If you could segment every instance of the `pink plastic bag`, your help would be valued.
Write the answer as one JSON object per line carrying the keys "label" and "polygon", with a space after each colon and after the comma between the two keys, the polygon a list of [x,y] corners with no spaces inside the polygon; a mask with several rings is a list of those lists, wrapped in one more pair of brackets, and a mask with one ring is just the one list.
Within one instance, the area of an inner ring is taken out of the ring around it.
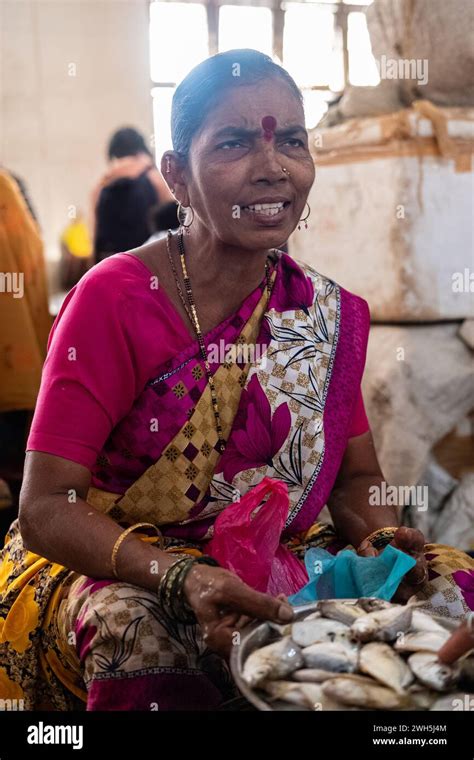
{"label": "pink plastic bag", "polygon": [[281,593],[287,595],[294,594],[308,582],[307,572],[302,562],[284,546],[279,542],[288,513],[289,505],[287,485],[279,480],[267,477],[262,482],[242,497],[240,501],[228,506],[217,518],[214,525],[214,535],[207,545],[205,552],[219,561],[222,566],[238,575],[243,581],[256,590],[274,595]]}

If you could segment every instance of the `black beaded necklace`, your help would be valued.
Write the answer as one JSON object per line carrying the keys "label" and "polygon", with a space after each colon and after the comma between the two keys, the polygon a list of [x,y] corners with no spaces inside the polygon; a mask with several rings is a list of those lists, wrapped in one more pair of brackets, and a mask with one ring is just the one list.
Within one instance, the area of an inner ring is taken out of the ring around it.
{"label": "black beaded necklace", "polygon": [[[178,244],[182,271],[186,294],[186,299],[181,288],[172,256],[171,252],[170,243],[172,236],[172,231],[168,229],[167,242],[168,255],[177,286],[178,292],[188,315],[194,327],[197,337],[201,356],[203,360],[211,394],[211,399],[218,438],[218,446],[221,453],[225,451],[226,443],[222,436],[222,427],[216,390],[199,321],[193,295],[190,281],[185,262],[185,252],[183,236],[183,232],[181,227],[178,232]],[[268,256],[265,262],[265,271],[267,295],[267,304],[270,297],[272,286],[269,269]]]}

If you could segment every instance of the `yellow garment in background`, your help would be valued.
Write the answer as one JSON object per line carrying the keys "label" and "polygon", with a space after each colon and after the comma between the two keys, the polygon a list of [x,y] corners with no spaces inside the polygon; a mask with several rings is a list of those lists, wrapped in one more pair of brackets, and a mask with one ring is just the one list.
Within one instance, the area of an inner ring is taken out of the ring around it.
{"label": "yellow garment in background", "polygon": [[[46,269],[42,243],[38,228],[28,209],[17,184],[6,171],[0,171],[0,412],[34,409],[39,388],[42,368],[46,353],[46,346],[52,320],[49,314]],[[14,289],[19,297],[15,297]]]}
{"label": "yellow garment in background", "polygon": [[92,243],[86,223],[81,217],[67,226],[61,237],[61,242],[64,244],[71,255],[78,258],[87,258],[92,255]]}

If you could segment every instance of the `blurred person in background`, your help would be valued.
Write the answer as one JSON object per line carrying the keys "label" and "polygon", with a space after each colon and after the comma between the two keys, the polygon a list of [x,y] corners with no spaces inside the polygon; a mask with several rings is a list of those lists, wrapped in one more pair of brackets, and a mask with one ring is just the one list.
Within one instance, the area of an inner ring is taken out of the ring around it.
{"label": "blurred person in background", "polygon": [[109,167],[95,188],[92,195],[92,219],[94,247],[94,263],[98,262],[114,253],[125,251],[139,246],[146,242],[154,230],[151,224],[151,214],[164,204],[174,200],[161,174],[156,167],[153,157],[142,134],[132,127],[118,129],[111,137],[108,148]]}
{"label": "blurred person in background", "polygon": [[86,219],[80,211],[76,218],[70,221],[62,233],[60,239],[60,244],[61,256],[59,264],[58,278],[60,287],[63,291],[68,291],[78,283],[81,278],[94,263],[92,252],[92,244]]}
{"label": "blurred person in background", "polygon": [[152,229],[154,230],[147,243],[151,243],[166,237],[168,229],[175,230],[179,228],[179,221],[177,213],[178,207],[177,203],[173,200],[172,202],[166,203],[152,213],[151,218]]}
{"label": "blurred person in background", "polygon": [[[4,479],[0,489],[0,508],[14,506],[14,499],[8,497],[8,488],[17,497],[21,483],[25,444],[40,384],[42,366],[46,355],[46,344],[52,320],[49,315],[46,270],[42,242],[38,226],[32,214],[31,205],[27,199],[24,183],[20,185],[12,173],[3,168],[0,172],[0,479]],[[0,533],[6,527],[0,520]],[[13,515],[8,515],[10,522]]]}

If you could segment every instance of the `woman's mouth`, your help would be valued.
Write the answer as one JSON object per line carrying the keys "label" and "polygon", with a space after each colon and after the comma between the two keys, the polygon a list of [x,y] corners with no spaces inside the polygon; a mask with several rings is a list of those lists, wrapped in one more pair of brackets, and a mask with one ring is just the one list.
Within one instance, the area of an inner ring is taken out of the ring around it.
{"label": "woman's mouth", "polygon": [[241,210],[248,213],[254,217],[263,220],[267,220],[284,215],[286,210],[290,206],[290,201],[279,201],[281,202],[267,203],[260,203],[243,206]]}

